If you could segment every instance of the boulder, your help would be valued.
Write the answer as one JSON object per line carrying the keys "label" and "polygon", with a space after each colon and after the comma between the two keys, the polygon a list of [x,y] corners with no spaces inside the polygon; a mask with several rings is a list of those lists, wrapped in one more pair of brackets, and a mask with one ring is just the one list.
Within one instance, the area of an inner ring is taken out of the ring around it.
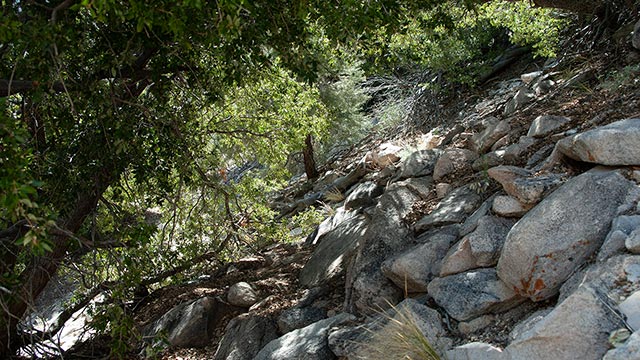
{"label": "boulder", "polygon": [[272,340],[264,347],[259,352],[254,359],[257,360],[323,360],[336,358],[328,346],[328,333],[331,328],[355,318],[351,315],[343,313],[333,317],[319,321],[303,328],[292,331],[279,338]]}
{"label": "boulder", "polygon": [[432,181],[426,176],[392,184],[380,198],[378,203],[371,213],[371,221],[358,245],[355,255],[347,271],[345,308],[350,312],[371,313],[389,307],[389,304],[396,304],[402,297],[402,291],[393,285],[389,279],[385,277],[381,270],[381,265],[385,259],[400,253],[415,243],[411,231],[403,224],[403,219],[412,212],[414,202],[424,197]]}
{"label": "boulder", "polygon": [[514,198],[510,196],[497,196],[494,200],[492,206],[492,211],[496,214],[503,217],[521,217],[529,211],[531,207],[530,205],[524,205]]}
{"label": "boulder", "polygon": [[464,149],[450,148],[445,151],[438,159],[433,170],[433,175],[434,181],[439,182],[449,175],[461,172],[469,172],[473,170],[472,167],[473,162],[478,158],[478,154],[472,151]]}
{"label": "boulder", "polygon": [[563,116],[545,115],[541,115],[534,119],[531,125],[527,134],[528,137],[539,138],[543,138],[554,133],[556,131],[571,121],[569,118]]}
{"label": "boulder", "polygon": [[511,129],[510,124],[508,120],[497,121],[495,118],[495,121],[489,122],[483,131],[479,133],[474,135],[471,140],[471,146],[475,153],[482,154],[488,151],[492,146],[495,143],[501,138],[508,134]]}
{"label": "boulder", "polygon": [[564,182],[561,175],[553,174],[542,176],[534,176],[531,171],[521,168],[513,166],[499,166],[488,169],[488,175],[500,183],[506,192],[524,204],[536,204],[545,196],[554,190]]}
{"label": "boulder", "polygon": [[512,360],[541,359],[553,359],[560,360],[581,359],[592,360],[601,359],[608,349],[607,337],[610,332],[620,327],[620,322],[609,310],[599,296],[589,289],[581,288],[570,296],[530,329],[522,334],[505,348],[505,352]]}
{"label": "boulder", "polygon": [[480,206],[482,202],[482,198],[473,190],[468,185],[456,189],[450,192],[437,206],[432,212],[421,219],[414,226],[414,230],[419,233],[427,230],[433,227],[459,223],[463,222],[466,218]]}
{"label": "boulder", "polygon": [[332,231],[339,225],[345,221],[352,219],[358,215],[358,212],[353,210],[348,210],[343,207],[339,207],[332,216],[327,218],[321,222],[313,233],[309,235],[305,242],[305,245],[315,245],[322,241],[323,236],[328,233]]}
{"label": "boulder", "polygon": [[437,160],[442,153],[442,150],[422,150],[411,153],[401,164],[400,179],[426,176],[432,174]]}
{"label": "boulder", "polygon": [[309,287],[313,287],[327,282],[344,272],[349,261],[355,252],[367,229],[369,222],[365,215],[359,215],[343,222],[330,232],[324,235],[323,239],[313,252],[309,259],[300,272],[299,279],[302,286]]}
{"label": "boulder", "polygon": [[556,294],[562,283],[602,245],[618,206],[622,203],[634,184],[615,171],[605,172],[590,171],[570,180],[525,215],[509,232],[498,263],[498,276],[518,293],[535,301],[544,300]]}
{"label": "boulder", "polygon": [[251,286],[251,285],[245,282],[240,282],[235,284],[230,287],[227,295],[227,299],[230,304],[241,307],[249,307],[256,303],[259,299],[258,295],[255,291]]}
{"label": "boulder", "polygon": [[347,197],[343,206],[347,209],[353,209],[372,206],[376,204],[374,199],[382,194],[384,190],[382,186],[370,181],[367,181],[356,186],[353,190]]}
{"label": "boulder", "polygon": [[560,153],[570,158],[580,161],[612,166],[629,165],[640,165],[640,118],[628,119],[619,121],[560,140],[556,146],[556,150]]}
{"label": "boulder", "polygon": [[448,227],[429,232],[422,235],[417,239],[420,244],[396,256],[389,258],[383,262],[381,267],[382,273],[399,287],[407,292],[426,292],[429,281],[439,273],[439,268],[441,260],[449,248],[457,239],[457,230],[453,227]]}
{"label": "boulder", "polygon": [[475,231],[466,236],[451,249],[443,260],[440,272],[440,277],[450,275],[481,267],[487,267],[496,265],[507,234],[514,223],[512,220],[490,216],[484,216],[478,221],[478,225]]}
{"label": "boulder", "polygon": [[158,319],[146,327],[143,333],[145,338],[157,340],[160,335],[172,346],[177,347],[203,347],[211,344],[215,329],[220,325],[224,318],[232,314],[240,312],[241,308],[228,304],[218,298],[204,297],[189,302],[180,304],[173,308]]}
{"label": "boulder", "polygon": [[465,321],[485,314],[507,310],[522,301],[510,287],[498,279],[495,269],[479,269],[463,273],[435,279],[428,285],[428,292],[441,307],[452,317],[459,321]]}
{"label": "boulder", "polygon": [[305,327],[311,324],[326,318],[326,311],[322,309],[313,306],[305,307],[297,307],[297,306],[282,311],[277,320],[278,329],[284,334],[297,329]]}
{"label": "boulder", "polygon": [[215,360],[252,360],[263,347],[272,340],[277,338],[277,330],[273,321],[268,316],[257,315],[249,313],[245,313],[234,318],[229,322],[225,329],[224,335],[221,340],[214,357]]}

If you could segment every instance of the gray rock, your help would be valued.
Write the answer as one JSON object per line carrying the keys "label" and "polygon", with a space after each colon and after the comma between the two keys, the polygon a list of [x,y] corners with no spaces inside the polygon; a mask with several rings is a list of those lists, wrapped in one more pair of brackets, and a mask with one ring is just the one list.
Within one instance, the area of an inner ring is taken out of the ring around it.
{"label": "gray rock", "polygon": [[[623,346],[610,350],[606,353],[602,360],[636,360],[640,359],[640,332],[636,331],[628,339]],[[640,49],[640,39],[638,48]]]}
{"label": "gray rock", "polygon": [[524,333],[532,329],[536,324],[544,319],[554,308],[545,308],[536,311],[531,314],[514,326],[509,335],[510,340],[513,341],[522,337]]}
{"label": "gray rock", "polygon": [[295,307],[283,310],[277,320],[278,329],[284,334],[294,330],[302,328],[314,323],[325,318],[326,318],[326,311],[316,307],[311,306],[309,307]]}
{"label": "gray rock", "polygon": [[408,292],[426,292],[429,281],[439,273],[440,265],[441,260],[449,248],[457,239],[457,231],[452,228],[444,228],[430,233],[424,234],[417,240],[422,243],[394,257],[389,258],[382,263],[381,269],[383,274],[392,281],[400,288]]}
{"label": "gray rock", "polygon": [[559,300],[563,300],[579,289],[583,287],[595,290],[610,305],[610,308],[614,308],[627,297],[630,293],[640,289],[640,256],[624,254],[612,257],[604,262],[593,264],[581,271],[577,271],[562,287]]}
{"label": "gray rock", "polygon": [[634,331],[640,330],[640,291],[636,291],[632,294],[621,303],[618,306],[620,311],[625,315],[627,323],[629,324]]}
{"label": "gray rock", "polygon": [[[396,186],[406,187],[422,200],[428,199],[431,194],[432,187],[433,181],[431,177],[422,177],[418,178],[410,178],[400,182],[393,184]],[[414,204],[408,204],[412,207]],[[407,216],[405,212],[403,216]]]}
{"label": "gray rock", "polygon": [[354,254],[367,229],[369,223],[368,218],[364,215],[359,215],[343,222],[332,231],[324,235],[323,239],[316,248],[307,262],[301,271],[299,277],[301,285],[307,287],[313,287],[324,283],[338,276],[344,272],[350,259]]}
{"label": "gray rock", "polygon": [[292,331],[270,342],[256,355],[255,360],[319,360],[334,359],[335,355],[331,351],[328,346],[328,333],[331,327],[340,325],[355,318],[351,315],[343,313],[330,318],[322,320],[303,328]]}
{"label": "gray rock", "polygon": [[221,340],[214,357],[215,360],[252,360],[263,347],[272,340],[277,338],[277,330],[275,325],[269,317],[265,316],[246,313],[233,318],[228,324],[225,329],[224,335]]}
{"label": "gray rock", "polygon": [[227,295],[227,299],[230,304],[241,307],[249,307],[257,302],[259,299],[258,295],[255,291],[251,286],[251,285],[245,282],[240,282],[235,284],[230,287]]}
{"label": "gray rock", "polygon": [[501,121],[494,121],[489,123],[483,131],[473,136],[471,140],[471,145],[473,150],[477,153],[481,154],[487,152],[491,148],[494,143],[507,134],[512,129],[508,120],[503,120]]}
{"label": "gray rock", "polygon": [[507,310],[522,301],[511,288],[498,279],[495,269],[480,269],[450,276],[434,279],[428,286],[428,292],[434,299],[438,305],[445,309],[447,313],[457,320],[462,321],[468,320],[485,314]]}
{"label": "gray rock", "polygon": [[640,165],[640,119],[626,119],[560,140],[556,146],[557,151],[570,158],[581,161],[611,166],[626,165]]}
{"label": "gray rock", "polygon": [[352,209],[371,206],[375,204],[375,198],[379,196],[383,193],[384,189],[383,187],[373,182],[369,181],[360,184],[356,186],[352,192],[348,195],[345,201],[344,207],[347,209]]}
{"label": "gray rock", "polygon": [[473,190],[467,185],[454,190],[443,199],[432,212],[421,219],[414,226],[415,232],[423,232],[433,227],[459,223],[463,222],[466,218],[480,206],[482,202],[482,198]]}
{"label": "gray rock", "polygon": [[464,271],[481,267],[487,267],[496,265],[507,234],[514,223],[512,220],[490,216],[485,216],[479,220],[478,225],[475,231],[465,237],[453,247],[449,251],[445,258],[442,261],[440,276],[446,276],[456,274]]}
{"label": "gray rock", "polygon": [[607,337],[610,332],[621,325],[605,306],[599,296],[585,288],[581,288],[565,300],[529,330],[525,332],[504,350],[513,360],[538,359],[555,359],[559,360],[582,359],[592,360],[600,359],[608,349]]}
{"label": "gray rock", "polygon": [[518,162],[532,147],[538,143],[538,140],[531,137],[521,136],[518,143],[507,146],[504,150],[502,157],[505,163],[510,164]]}
{"label": "gray rock", "polygon": [[636,254],[640,254],[640,229],[636,229],[626,238],[625,243],[625,247],[632,253]]}
{"label": "gray rock", "polygon": [[463,149],[449,148],[439,157],[434,169],[433,174],[434,181],[439,182],[449,175],[460,172],[471,171],[473,162],[478,158],[478,154],[469,150]]}
{"label": "gray rock", "polygon": [[483,202],[481,206],[468,217],[460,227],[459,236],[466,236],[477,228],[479,222],[484,216],[488,215],[492,205],[495,194]]}
{"label": "gray rock", "polygon": [[358,211],[348,210],[343,207],[339,207],[333,216],[327,218],[322,222],[318,226],[316,230],[305,240],[305,245],[315,245],[322,241],[323,236],[328,233],[332,231],[342,223],[348,220],[352,219],[358,215]]}
{"label": "gray rock", "polygon": [[521,203],[516,199],[510,196],[497,196],[494,200],[492,206],[492,211],[496,214],[505,217],[516,217],[518,218],[524,215],[530,210],[531,206],[526,206]]}
{"label": "gray rock", "polygon": [[362,351],[362,347],[366,346],[367,342],[369,342],[371,337],[371,333],[366,325],[339,327],[335,327],[330,330],[328,340],[329,347],[336,356],[340,358],[355,359],[357,354]]}
{"label": "gray rock", "polygon": [[502,350],[489,344],[478,342],[474,342],[453,348],[446,353],[446,359],[451,360],[507,360]]}
{"label": "gray rock", "polygon": [[543,300],[556,294],[563,282],[601,246],[617,208],[634,185],[617,172],[601,172],[590,171],[570,180],[525,215],[509,232],[498,265],[498,274],[500,278],[522,296],[526,296],[535,301]]}
{"label": "gray rock", "polygon": [[506,161],[504,157],[506,150],[504,149],[498,149],[498,150],[487,153],[481,156],[476,160],[472,163],[472,169],[479,172],[482,171],[486,171],[490,168],[497,166],[506,164]]}
{"label": "gray rock", "polygon": [[632,37],[632,46],[636,49],[640,50],[640,20],[634,25],[634,29]]}
{"label": "gray rock", "polygon": [[145,328],[143,334],[145,338],[154,339],[161,334],[167,334],[165,339],[171,346],[178,347],[203,347],[211,344],[214,330],[226,316],[239,312],[241,308],[230,305],[216,298],[208,297],[204,297],[199,299],[178,305]]}
{"label": "gray rock", "polygon": [[545,115],[541,115],[536,118],[532,123],[527,134],[528,137],[538,138],[542,138],[552,134],[563,126],[571,121],[569,118],[563,116]]}
{"label": "gray rock", "polygon": [[452,188],[452,185],[448,183],[437,183],[435,187],[436,193],[436,197],[439,199],[443,199],[447,194],[451,192]]}
{"label": "gray rock", "polygon": [[554,190],[564,182],[560,175],[554,174],[534,177],[531,171],[521,168],[513,166],[498,166],[488,170],[488,175],[492,178],[499,182],[507,193],[515,198],[523,204],[536,204],[545,196]]}
{"label": "gray rock", "polygon": [[508,116],[512,114],[517,110],[521,109],[535,99],[535,94],[527,87],[522,87],[514,96],[513,98],[508,101],[503,112],[503,116]]}
{"label": "gray rock", "polygon": [[615,255],[622,253],[626,250],[625,243],[628,236],[623,231],[617,230],[611,230],[608,234],[599,251],[597,257],[597,261],[603,261]]}
{"label": "gray rock", "polygon": [[401,252],[413,244],[413,237],[409,230],[403,223],[403,219],[412,211],[413,203],[422,198],[422,192],[427,190],[426,184],[431,182],[428,178],[415,178],[408,181],[391,184],[380,198],[378,204],[371,213],[371,221],[358,245],[355,256],[348,267],[345,286],[346,290],[345,308],[350,312],[371,313],[389,307],[390,303],[395,305],[402,297],[402,291],[396,287],[381,273],[381,265],[384,260]]}
{"label": "gray rock", "polygon": [[401,179],[431,175],[432,174],[437,160],[442,153],[442,150],[433,149],[435,150],[422,150],[414,152],[408,156],[408,158],[403,161],[401,165],[400,177]]}

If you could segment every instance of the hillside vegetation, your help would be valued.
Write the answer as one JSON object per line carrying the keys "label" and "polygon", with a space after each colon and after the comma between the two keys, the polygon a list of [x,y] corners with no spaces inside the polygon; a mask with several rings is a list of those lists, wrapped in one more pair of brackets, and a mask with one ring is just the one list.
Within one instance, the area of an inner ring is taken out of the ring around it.
{"label": "hillside vegetation", "polygon": [[[261,293],[275,296],[257,312],[269,318],[311,297],[327,302],[324,310],[365,316],[365,307],[397,305],[410,286],[395,279],[396,288],[380,290],[374,303],[358,301],[357,275],[371,265],[362,261],[363,244],[349,267],[313,297],[299,272],[313,257],[313,248],[302,248],[299,240],[317,238],[327,218],[340,219],[341,210],[370,203],[345,206],[357,185],[369,180],[377,184],[369,198],[388,193],[396,181],[436,174],[407,175],[397,161],[418,150],[456,148],[451,172],[438,179],[453,189],[469,185],[484,201],[500,187],[488,170],[501,163],[492,157],[496,149],[473,138],[507,118],[510,127],[501,137],[503,147],[519,144],[533,118],[549,112],[572,119],[560,130],[585,130],[638,115],[639,40],[632,30],[640,17],[638,1],[339,1],[125,1],[5,1],[0,4],[0,254],[0,357],[71,357],[95,348],[94,358],[177,357],[163,347],[164,342],[179,347],[161,331],[150,334],[148,326],[176,305],[201,298],[216,300],[238,281],[250,282]],[[388,217],[412,238],[427,230],[418,224],[440,204],[434,187]],[[217,300],[199,306],[220,309],[202,352],[185,356],[212,357],[230,319],[244,311]],[[87,316],[80,347],[60,340],[60,329],[76,320],[77,311]],[[555,186],[586,169],[554,152],[546,169],[567,165]],[[532,154],[559,140],[549,136],[515,155],[509,165],[524,166]],[[507,341],[497,335],[492,343],[505,346]],[[539,70],[532,79],[512,80]],[[611,120],[586,123],[598,116]],[[434,305],[450,312],[437,298]]]}

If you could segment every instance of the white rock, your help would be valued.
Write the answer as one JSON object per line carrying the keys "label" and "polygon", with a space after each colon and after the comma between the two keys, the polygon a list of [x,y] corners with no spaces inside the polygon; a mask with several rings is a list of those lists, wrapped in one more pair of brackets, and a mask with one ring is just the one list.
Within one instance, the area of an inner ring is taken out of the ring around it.
{"label": "white rock", "polygon": [[615,171],[600,173],[590,171],[570,180],[525,215],[509,232],[498,263],[498,276],[521,295],[526,296],[535,301],[543,300],[555,295],[564,281],[601,247],[618,207],[624,201],[627,194],[635,185]]}
{"label": "white rock", "polygon": [[478,157],[477,153],[469,150],[451,148],[453,149],[448,149],[439,157],[434,169],[433,174],[434,181],[438,182],[448,175],[453,174],[458,172],[471,171],[473,163]]}
{"label": "white rock", "polygon": [[580,288],[530,329],[524,333],[505,348],[505,352],[514,360],[548,359],[561,360],[571,360],[575,359],[588,360],[598,360],[608,351],[608,334],[619,326],[618,322],[597,296],[590,290],[586,288]]}
{"label": "white rock", "polygon": [[619,305],[620,311],[626,316],[627,322],[633,329],[635,331],[640,330],[640,291],[636,291]]}
{"label": "white rock", "polygon": [[557,143],[556,150],[568,157],[580,161],[612,166],[625,165],[640,165],[640,118],[628,119],[619,121],[563,139]]}
{"label": "white rock", "polygon": [[521,217],[527,213],[530,210],[531,206],[525,206],[513,197],[509,196],[497,196],[494,200],[492,207],[492,211],[498,215],[505,217]]}
{"label": "white rock", "polygon": [[537,78],[541,76],[544,73],[541,71],[537,71],[533,72],[527,73],[521,75],[520,77],[522,81],[526,84],[530,84],[532,82]]}
{"label": "white rock", "polygon": [[527,134],[528,137],[541,138],[549,135],[566,124],[571,121],[569,118],[561,116],[546,115],[542,115],[535,118],[531,125]]}
{"label": "white rock", "polygon": [[474,342],[472,343],[466,344],[447,351],[446,359],[451,360],[505,360],[509,359],[505,355],[502,350],[489,344],[478,342]]}
{"label": "white rock", "polygon": [[249,307],[257,302],[259,299],[257,294],[250,284],[244,282],[240,282],[231,286],[228,292],[227,297],[228,302],[234,305],[242,307]]}

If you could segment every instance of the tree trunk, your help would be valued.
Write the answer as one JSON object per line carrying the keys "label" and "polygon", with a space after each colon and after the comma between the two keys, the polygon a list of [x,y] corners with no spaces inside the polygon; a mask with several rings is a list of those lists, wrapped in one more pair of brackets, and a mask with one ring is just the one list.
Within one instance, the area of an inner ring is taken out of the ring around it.
{"label": "tree trunk", "polygon": [[303,157],[305,172],[308,180],[316,179],[319,175],[315,161],[314,156],[312,135],[308,134],[305,140],[305,147],[303,151]]}
{"label": "tree trunk", "polygon": [[[22,345],[17,332],[17,325],[53,276],[66,255],[69,248],[69,236],[60,234],[51,237],[53,244],[53,251],[42,256],[34,257],[19,276],[19,284],[13,288],[10,294],[0,297],[4,311],[0,317],[0,324],[3,328],[0,332],[0,358],[8,358]],[[94,211],[98,201],[113,179],[118,178],[107,171],[102,172],[95,177],[94,189],[78,194],[73,212],[66,217],[60,226],[68,233],[74,233],[78,231],[88,215]]]}

